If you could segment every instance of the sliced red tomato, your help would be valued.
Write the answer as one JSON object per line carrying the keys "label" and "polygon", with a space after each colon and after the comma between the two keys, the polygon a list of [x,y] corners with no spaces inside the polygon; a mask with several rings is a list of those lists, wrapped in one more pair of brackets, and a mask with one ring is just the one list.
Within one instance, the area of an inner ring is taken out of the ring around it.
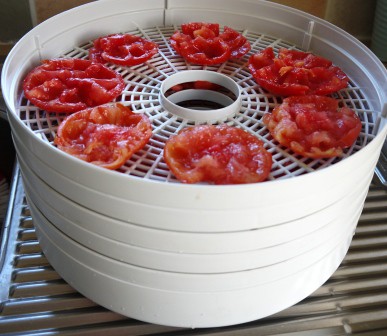
{"label": "sliced red tomato", "polygon": [[275,56],[273,48],[268,47],[259,52],[252,55],[249,59],[249,68],[253,75],[254,76],[257,71],[262,68],[273,64]]}
{"label": "sliced red tomato", "polygon": [[194,64],[207,65],[214,65],[223,63],[227,61],[230,57],[231,53],[230,49],[226,43],[222,40],[220,38],[206,39],[200,36],[198,36],[189,43],[180,46],[180,50],[181,56],[189,62]]}
{"label": "sliced red tomato", "polygon": [[103,65],[82,59],[53,59],[43,61],[43,64],[33,69],[26,77],[23,82],[23,89],[26,98],[40,108],[50,112],[61,112],[70,113],[82,110],[86,108],[108,103],[115,98],[121,93],[125,86],[124,80],[119,74]]}
{"label": "sliced red tomato", "polygon": [[185,23],[181,25],[181,29],[182,33],[188,35],[192,38],[194,38],[200,35],[201,36],[205,38],[212,38],[218,36],[219,36],[219,32],[220,28],[218,23],[195,22],[194,22],[188,22],[190,23]]}
{"label": "sliced red tomato", "polygon": [[212,65],[224,63],[231,58],[239,58],[246,54],[250,49],[250,44],[244,36],[229,27],[224,27],[223,32],[219,32],[219,24],[215,23],[197,22],[191,22],[181,25],[181,31],[176,31],[171,37],[170,42],[175,51],[190,63],[202,65]]}
{"label": "sliced red tomato", "polygon": [[231,58],[240,58],[251,50],[251,46],[249,42],[246,37],[229,27],[225,26],[223,32],[219,35],[229,46],[231,50]]}
{"label": "sliced red tomato", "polygon": [[314,95],[308,95],[304,96],[293,96],[284,99],[282,104],[273,109],[272,113],[268,113],[264,115],[263,121],[269,130],[272,136],[281,144],[291,149],[296,153],[306,157],[317,158],[326,158],[339,156],[343,153],[343,149],[350,147],[356,140],[361,130],[362,125],[360,120],[353,110],[346,107],[339,108],[339,103],[336,99],[324,96]]}
{"label": "sliced red tomato", "polygon": [[271,154],[263,147],[263,142],[253,135],[238,128],[225,125],[216,126],[214,125],[200,125],[187,128],[169,139],[166,144],[164,150],[164,159],[170,169],[177,179],[185,183],[190,183],[205,182],[217,184],[233,184],[252,183],[264,181],[268,176],[270,172],[272,164]]}
{"label": "sliced red tomato", "polygon": [[102,167],[115,170],[120,167],[136,152],[143,148],[151,137],[152,131],[151,123],[146,115],[133,113],[130,109],[119,103],[114,104],[108,104],[86,109],[72,114],[65,118],[58,128],[57,135],[54,141],[58,148],[65,152],[83,160]]}
{"label": "sliced red tomato", "polygon": [[274,94],[286,96],[311,94],[326,95],[336,92],[348,86],[349,79],[339,67],[332,65],[332,62],[324,58],[305,52],[281,48],[276,58],[272,48],[269,47],[254,55],[249,58],[249,69],[256,82],[265,89]]}
{"label": "sliced red tomato", "polygon": [[108,62],[119,65],[126,66],[132,66],[144,63],[158,53],[158,45],[152,41],[130,34],[112,34],[107,36],[101,37],[95,40],[93,46],[89,51],[89,57],[92,61],[101,63]]}
{"label": "sliced red tomato", "polygon": [[191,44],[192,38],[188,35],[182,33],[178,31],[177,31],[171,36],[170,41],[170,43],[173,48],[177,53],[177,54],[181,55],[181,46],[189,46],[187,45]]}

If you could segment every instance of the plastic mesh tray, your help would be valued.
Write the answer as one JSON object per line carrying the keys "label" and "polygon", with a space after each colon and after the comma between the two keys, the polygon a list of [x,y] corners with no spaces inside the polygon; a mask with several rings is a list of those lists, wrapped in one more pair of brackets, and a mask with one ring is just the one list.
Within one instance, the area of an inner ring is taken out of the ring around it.
{"label": "plastic mesh tray", "polygon": [[[132,67],[131,68],[108,65],[122,75],[126,83],[126,87],[121,95],[117,100],[131,107],[134,112],[147,114],[153,124],[153,135],[146,147],[137,153],[119,170],[123,173],[147,179],[162,181],[175,181],[164,161],[162,155],[164,144],[169,137],[185,127],[200,123],[209,123],[214,124],[225,123],[239,127],[254,134],[264,141],[266,149],[273,154],[273,165],[269,179],[281,179],[295,176],[321,169],[337,162],[366,146],[376,134],[377,130],[378,116],[368,103],[362,89],[351,80],[348,87],[332,96],[340,101],[341,105],[354,109],[362,121],[363,127],[360,135],[354,145],[345,151],[342,157],[326,159],[311,159],[296,155],[286,148],[279,145],[270,135],[267,129],[262,122],[262,116],[281,102],[281,97],[268,93],[257,85],[247,69],[247,61],[249,56],[269,46],[273,47],[275,51],[282,47],[293,49],[299,49],[295,45],[277,38],[247,30],[241,31],[249,40],[252,47],[251,51],[240,60],[232,60],[218,66],[202,66],[192,65],[186,62],[174,52],[169,43],[170,37],[180,26],[164,26],[144,29],[137,28],[126,32],[152,40],[159,44],[159,54],[145,64]],[[201,69],[218,72],[226,75],[235,81],[241,88],[242,107],[234,116],[219,120],[194,121],[182,118],[167,111],[160,103],[159,96],[160,86],[164,79],[180,71]],[[40,110],[22,96],[18,108],[19,117],[33,132],[37,133],[46,141],[52,143],[58,126],[65,116]],[[92,40],[56,57],[88,58],[88,49],[92,46]]]}

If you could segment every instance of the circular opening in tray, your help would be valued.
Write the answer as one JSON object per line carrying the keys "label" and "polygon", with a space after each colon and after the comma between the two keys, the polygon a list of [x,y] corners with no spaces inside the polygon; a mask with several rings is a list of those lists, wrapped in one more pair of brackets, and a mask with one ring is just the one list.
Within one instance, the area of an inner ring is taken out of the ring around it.
{"label": "circular opening in tray", "polygon": [[174,114],[187,119],[198,121],[203,121],[216,120],[234,115],[239,111],[241,104],[241,94],[239,86],[230,78],[222,74],[216,72],[201,70],[189,70],[174,74],[169,77],[162,83],[159,96],[161,105],[168,111]]}

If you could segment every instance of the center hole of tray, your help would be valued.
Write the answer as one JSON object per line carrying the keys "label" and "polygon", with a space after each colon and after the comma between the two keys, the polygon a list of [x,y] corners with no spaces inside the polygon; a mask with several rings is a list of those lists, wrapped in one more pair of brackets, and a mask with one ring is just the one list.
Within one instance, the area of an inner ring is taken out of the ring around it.
{"label": "center hole of tray", "polygon": [[168,77],[162,84],[159,96],[161,104],[166,110],[174,114],[190,120],[203,121],[218,120],[233,115],[239,111],[241,103],[240,88],[231,78],[217,72],[201,70],[190,70],[176,73]]}
{"label": "center hole of tray", "polygon": [[236,98],[235,94],[230,90],[220,85],[207,81],[199,80],[197,81],[187,82],[175,85],[165,92],[165,97],[176,104],[182,107],[200,110],[210,110],[223,108],[230,105],[235,102]]}

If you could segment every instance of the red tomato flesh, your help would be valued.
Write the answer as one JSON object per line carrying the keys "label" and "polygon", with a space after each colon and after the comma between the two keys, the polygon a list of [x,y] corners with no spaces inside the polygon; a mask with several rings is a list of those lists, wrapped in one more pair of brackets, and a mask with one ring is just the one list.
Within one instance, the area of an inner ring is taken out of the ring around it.
{"label": "red tomato flesh", "polygon": [[283,48],[280,49],[277,57],[275,57],[272,47],[268,47],[260,52],[253,55],[249,58],[249,63],[248,67],[256,82],[265,89],[274,94],[287,96],[313,94],[322,95],[327,95],[338,91],[348,86],[349,79],[339,67],[332,65],[332,62],[324,58],[305,52],[294,50],[290,50]]}
{"label": "red tomato flesh", "polygon": [[164,150],[164,159],[170,169],[179,181],[186,183],[206,182],[216,184],[231,184],[254,183],[264,181],[268,176],[270,172],[272,164],[271,154],[263,147],[263,142],[253,135],[241,129],[225,125],[216,126],[212,125],[201,125],[187,128],[169,139],[166,144]]}
{"label": "red tomato flesh", "polygon": [[181,29],[182,33],[188,35],[192,38],[194,38],[199,35],[203,35],[203,37],[207,36],[208,37],[214,37],[219,35],[219,24],[215,23],[197,22],[189,22],[191,23],[186,23],[181,25]]}
{"label": "red tomato flesh", "polygon": [[273,109],[272,113],[268,113],[264,115],[263,122],[268,128],[272,136],[281,144],[291,149],[296,153],[311,158],[327,158],[339,156],[343,153],[343,149],[350,147],[356,140],[361,130],[362,125],[360,120],[353,110],[346,107],[339,108],[339,104],[337,100],[329,97],[314,95],[308,95],[306,96],[296,96],[285,98],[282,104]]}
{"label": "red tomato flesh", "polygon": [[229,46],[231,50],[231,58],[240,58],[248,52],[250,51],[251,47],[251,46],[246,37],[229,27],[225,26],[223,31],[224,32],[219,35]]}
{"label": "red tomato flesh", "polygon": [[96,165],[109,169],[116,169],[123,165],[133,154],[143,148],[147,143],[151,136],[152,132],[151,124],[147,116],[143,114],[135,114],[128,108],[117,102],[117,104],[109,104],[83,110],[75,113],[65,118],[58,128],[57,135],[54,141],[59,149],[78,158]]}
{"label": "red tomato flesh", "polygon": [[198,36],[189,43],[181,44],[179,47],[181,56],[189,62],[194,64],[207,65],[214,65],[226,62],[230,58],[231,52],[227,44],[222,40],[220,38],[206,39],[200,36]]}
{"label": "red tomato flesh", "polygon": [[214,65],[223,63],[232,58],[239,58],[246,54],[252,48],[246,37],[229,27],[224,27],[223,32],[220,33],[219,24],[215,23],[197,22],[189,22],[181,25],[181,31],[176,31],[171,37],[170,42],[175,51],[190,63],[202,65]]}
{"label": "red tomato flesh", "polygon": [[89,51],[89,57],[92,61],[101,63],[108,62],[119,65],[126,66],[132,66],[144,63],[158,53],[158,45],[152,41],[130,34],[112,34],[107,36],[101,37],[95,40],[93,46]]}
{"label": "red tomato flesh", "polygon": [[94,63],[88,60],[80,59],[54,59],[43,61],[43,64],[33,69],[26,77],[23,82],[23,88],[25,96],[28,99],[36,106],[49,112],[58,112],[71,113],[102,104],[108,103],[119,95],[125,87],[125,83],[120,75],[114,71],[101,64]]}

